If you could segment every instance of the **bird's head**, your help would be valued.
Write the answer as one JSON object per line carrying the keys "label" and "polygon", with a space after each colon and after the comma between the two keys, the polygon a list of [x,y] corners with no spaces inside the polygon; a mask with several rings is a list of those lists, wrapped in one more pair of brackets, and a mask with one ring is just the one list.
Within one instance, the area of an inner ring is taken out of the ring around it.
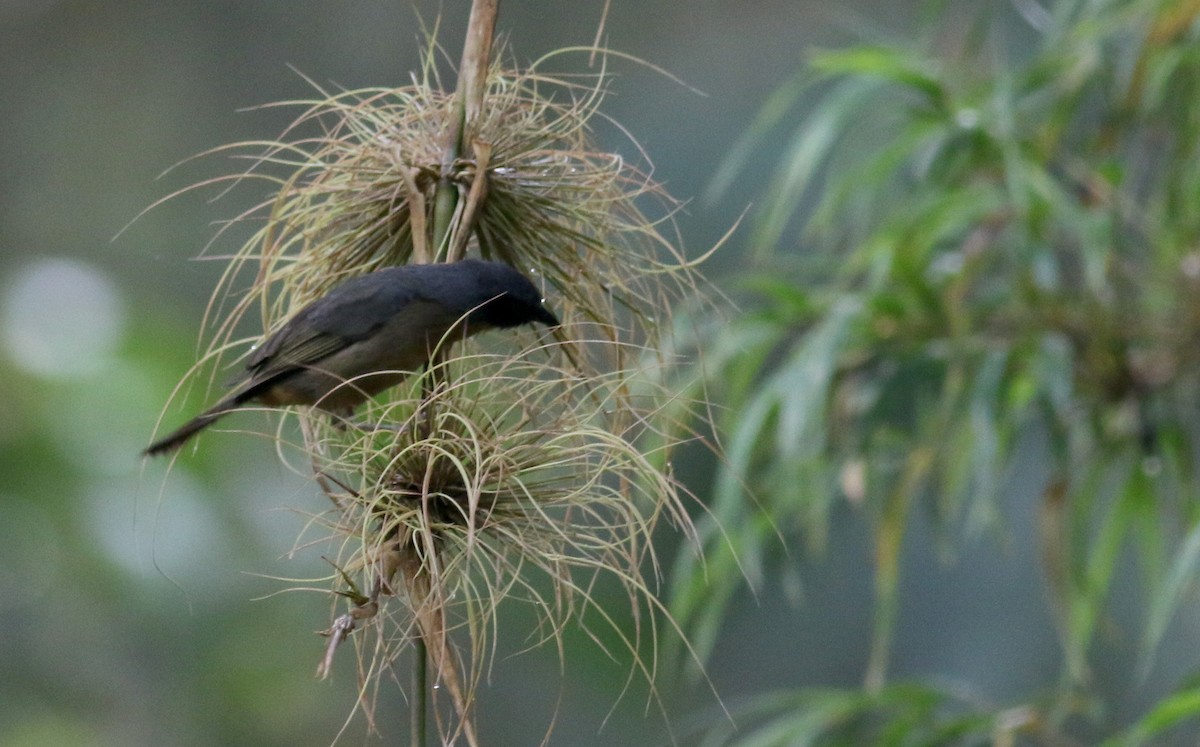
{"label": "bird's head", "polygon": [[473,319],[493,327],[506,328],[519,326],[525,324],[538,323],[553,327],[560,324],[559,320],[546,306],[540,292],[532,282],[513,267],[503,263],[478,260],[464,260],[461,264],[471,263],[470,270],[475,273],[482,302],[471,314]]}

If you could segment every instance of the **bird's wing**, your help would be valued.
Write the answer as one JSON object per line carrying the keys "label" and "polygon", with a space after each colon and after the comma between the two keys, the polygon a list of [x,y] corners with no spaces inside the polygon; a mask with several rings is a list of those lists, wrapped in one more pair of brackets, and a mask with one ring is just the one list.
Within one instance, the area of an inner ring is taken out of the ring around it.
{"label": "bird's wing", "polygon": [[306,366],[311,366],[323,359],[345,348],[349,343],[347,339],[336,333],[309,330],[302,333],[289,335],[286,339],[281,340],[274,350],[264,355],[248,367],[251,371],[252,378],[259,379],[268,378],[284,371]]}
{"label": "bird's wing", "polygon": [[414,303],[414,293],[404,289],[367,282],[369,275],[344,285],[332,294],[305,307],[276,332],[268,337],[253,353],[247,362],[242,389],[249,389],[280,375],[316,365],[322,360],[371,335],[397,316],[421,312],[417,307],[424,304]]}

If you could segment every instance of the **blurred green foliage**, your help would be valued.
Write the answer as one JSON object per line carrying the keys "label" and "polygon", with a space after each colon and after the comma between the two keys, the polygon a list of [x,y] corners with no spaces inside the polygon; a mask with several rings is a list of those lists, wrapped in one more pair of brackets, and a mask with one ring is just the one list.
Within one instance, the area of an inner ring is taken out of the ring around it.
{"label": "blurred green foliage", "polygon": [[[1197,396],[1200,371],[1200,2],[1060,0],[1051,4],[1014,3],[1038,38],[1028,50],[1013,44],[985,17],[965,34],[948,23],[919,44],[867,44],[813,54],[801,74],[774,96],[716,181],[718,192],[753,148],[777,147],[779,169],[766,184],[753,239],[769,269],[744,279],[746,313],[729,323],[684,321],[677,344],[700,355],[699,384],[725,405],[726,461],[719,470],[708,528],[709,564],[681,560],[673,605],[703,656],[709,654],[743,574],[757,585],[769,574],[795,572],[775,558],[779,539],[823,547],[834,507],[846,501],[870,517],[874,548],[874,632],[863,694],[780,696],[789,707],[755,711],[760,727],[721,744],[972,744],[981,742],[1066,744],[1117,729],[1097,708],[1090,662],[1111,613],[1110,596],[1120,568],[1134,558],[1142,580],[1141,673],[1152,668],[1156,649],[1181,604],[1193,605],[1200,550]],[[1062,679],[1055,688],[990,715],[929,731],[930,718],[951,713],[932,692],[887,686],[891,643],[899,609],[902,548],[915,520],[930,516],[946,549],[961,536],[1003,525],[1012,504],[1004,494],[1014,471],[1028,470],[1030,445],[1038,457],[1040,557],[1064,652]],[[1200,705],[1187,687],[1159,704],[1116,743],[1141,745],[1167,726],[1196,729]],[[843,736],[863,712],[872,729]],[[780,252],[798,227],[800,252]]]}
{"label": "blurred green foliage", "polygon": [[[4,421],[0,450],[5,533],[0,548],[0,581],[6,597],[0,616],[7,637],[22,644],[6,648],[0,686],[0,742],[9,745],[229,744],[297,744],[316,726],[341,718],[352,705],[353,696],[307,687],[320,646],[310,632],[320,621],[299,594],[257,603],[251,599],[279,589],[279,583],[237,574],[234,568],[293,573],[312,564],[277,564],[261,551],[267,544],[286,549],[303,520],[269,513],[295,485],[228,474],[227,465],[248,466],[254,462],[229,449],[215,448],[173,471],[168,488],[161,481],[164,464],[151,464],[139,473],[137,459],[166,393],[195,356],[191,336],[164,320],[141,319],[116,327],[111,348],[96,352],[80,370],[38,371],[17,344],[10,345],[0,367]],[[44,259],[33,267],[71,266],[78,277],[105,277],[95,266]],[[70,333],[42,335],[43,347],[69,355]],[[9,294],[2,326],[7,333],[21,326]],[[41,299],[45,304],[66,303],[68,296]],[[263,641],[290,641],[291,646],[264,646]],[[96,308],[76,307],[76,314],[97,314]],[[208,717],[192,719],[199,703]]]}

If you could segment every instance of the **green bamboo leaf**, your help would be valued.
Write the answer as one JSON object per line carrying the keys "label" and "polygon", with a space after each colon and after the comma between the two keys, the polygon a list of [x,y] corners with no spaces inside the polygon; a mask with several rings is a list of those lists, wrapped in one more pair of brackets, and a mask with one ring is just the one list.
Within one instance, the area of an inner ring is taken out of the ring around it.
{"label": "green bamboo leaf", "polygon": [[1153,656],[1164,636],[1170,622],[1183,599],[1188,588],[1196,579],[1197,569],[1200,564],[1200,524],[1196,524],[1189,532],[1175,556],[1170,568],[1160,587],[1152,595],[1140,652],[1142,676],[1147,675],[1153,663]]}
{"label": "green bamboo leaf", "polygon": [[710,733],[703,747],[802,747],[806,745],[874,745],[904,747],[919,745],[926,747],[980,745],[991,744],[996,721],[994,714],[966,712],[940,691],[913,682],[887,686],[875,694],[854,690],[811,689],[791,692],[783,691],[758,697],[733,713],[741,734],[733,734],[731,730]]}
{"label": "green bamboo leaf", "polygon": [[844,50],[826,51],[814,55],[810,64],[813,69],[829,75],[876,76],[907,87],[923,95],[932,106],[942,110],[949,98],[946,88],[933,64],[928,57],[892,47],[868,46],[859,46]]}
{"label": "green bamboo leaf", "polygon": [[1000,478],[1004,464],[1005,438],[1002,432],[1009,416],[1000,409],[1003,398],[1002,391],[1007,383],[1004,376],[1009,360],[1008,351],[995,350],[988,352],[975,374],[968,408],[971,437],[963,439],[970,445],[971,496],[963,495],[959,500],[965,503],[969,502],[968,531],[978,531],[997,522],[996,498],[1000,489]]}
{"label": "green bamboo leaf", "polygon": [[815,458],[823,451],[825,440],[824,429],[829,391],[840,353],[853,324],[861,318],[863,307],[859,299],[852,296],[837,300],[825,319],[816,326],[794,353],[767,382],[765,388],[775,393],[779,403],[779,414],[776,432],[775,446],[778,457],[783,461]]}
{"label": "green bamboo leaf", "polygon": [[[1152,472],[1147,457],[1141,453],[1135,453],[1132,457],[1135,463],[1129,489],[1132,508],[1131,544],[1136,551],[1143,584],[1152,607],[1154,591],[1160,588],[1168,573],[1168,552],[1174,543],[1165,535],[1158,497],[1164,483]],[[1143,658],[1144,662],[1148,664],[1150,660]]]}
{"label": "green bamboo leaf", "polygon": [[824,690],[802,692],[800,697],[788,699],[772,705],[780,713],[741,737],[729,742],[729,747],[811,747],[833,727],[849,719],[863,707],[864,697],[855,691]]}
{"label": "green bamboo leaf", "polygon": [[755,241],[761,252],[773,249],[813,188],[822,166],[828,161],[835,145],[844,135],[853,119],[862,117],[865,104],[873,99],[880,86],[875,80],[850,79],[842,82],[817,102],[806,124],[797,130],[779,157],[780,166],[767,188],[770,197],[757,228]]}
{"label": "green bamboo leaf", "polygon": [[[709,548],[703,558],[691,553],[680,553],[672,573],[671,594],[667,604],[673,618],[686,632],[691,656],[682,657],[678,649],[684,641],[672,637],[665,644],[671,649],[663,660],[671,662],[686,662],[683,674],[689,682],[695,682],[703,672],[703,666],[708,660],[717,642],[730,601],[741,587],[744,579],[743,558],[751,558],[773,534],[773,527],[764,515],[745,517],[734,533],[725,533],[716,521],[708,520],[698,527],[704,548]],[[756,566],[762,566],[762,560],[754,560]]]}
{"label": "green bamboo leaf", "polygon": [[1144,717],[1126,732],[1104,742],[1102,747],[1134,747],[1147,743],[1150,738],[1187,720],[1200,719],[1200,688],[1191,688],[1175,694],[1161,701]]}
{"label": "green bamboo leaf", "polygon": [[805,68],[772,93],[747,130],[732,147],[728,155],[718,167],[704,196],[704,200],[709,203],[716,202],[725,195],[734,177],[742,170],[752,149],[793,110],[803,95],[809,91],[813,80],[812,73]]}
{"label": "green bamboo leaf", "polygon": [[[753,507],[753,500],[748,497],[746,488],[754,482],[751,478],[757,446],[777,408],[774,392],[762,390],[741,411],[741,416],[731,437],[727,442],[726,463],[720,467],[713,490],[714,500],[710,510],[713,519],[722,526],[729,527],[745,526],[747,515]],[[752,588],[758,586],[763,578],[763,570],[757,559],[762,556],[761,548],[751,541],[737,548],[744,553],[741,568]]]}
{"label": "green bamboo leaf", "polygon": [[[1074,678],[1084,679],[1086,671],[1086,656],[1103,613],[1103,605],[1110,587],[1122,546],[1134,522],[1136,497],[1134,491],[1130,490],[1134,469],[1127,458],[1096,468],[1095,473],[1102,483],[1118,483],[1124,486],[1113,499],[1099,527],[1093,534],[1087,550],[1079,585],[1069,596],[1069,620],[1068,635],[1069,667]],[[1087,521],[1090,512],[1076,505],[1072,508],[1077,520]]]}
{"label": "green bamboo leaf", "polygon": [[878,224],[882,217],[880,208],[890,202],[903,181],[903,176],[916,154],[929,149],[932,140],[945,138],[945,122],[920,119],[901,123],[899,131],[875,148],[858,154],[853,158],[839,159],[836,168],[830,168],[821,201],[815,206],[808,226],[811,232],[818,235],[841,236],[862,241]]}

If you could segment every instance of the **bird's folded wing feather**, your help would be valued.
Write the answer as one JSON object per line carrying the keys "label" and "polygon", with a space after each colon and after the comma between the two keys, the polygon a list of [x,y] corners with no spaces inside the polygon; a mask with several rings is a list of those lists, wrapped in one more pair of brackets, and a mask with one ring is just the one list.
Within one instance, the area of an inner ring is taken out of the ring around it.
{"label": "bird's folded wing feather", "polygon": [[382,288],[361,284],[356,285],[352,282],[333,295],[304,308],[253,352],[247,363],[246,385],[252,386],[293,370],[316,365],[323,359],[371,335],[397,316],[419,311],[412,292],[394,288]]}

